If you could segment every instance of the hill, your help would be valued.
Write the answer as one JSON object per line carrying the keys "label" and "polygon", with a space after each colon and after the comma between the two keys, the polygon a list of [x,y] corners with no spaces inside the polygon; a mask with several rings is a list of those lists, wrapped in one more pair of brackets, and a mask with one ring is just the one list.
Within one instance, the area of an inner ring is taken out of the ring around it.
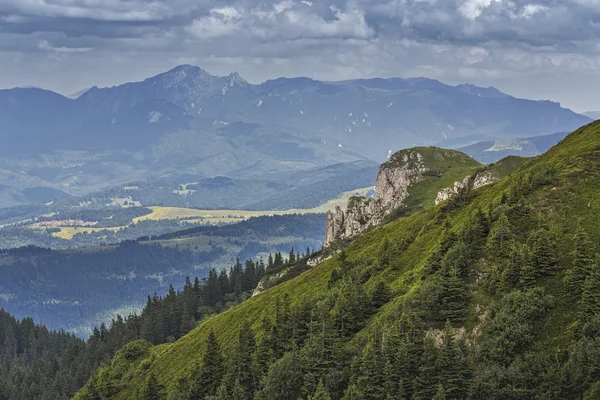
{"label": "hill", "polygon": [[578,129],[544,155],[531,160],[501,181],[474,190],[470,186],[436,206],[395,220],[358,236],[350,244],[298,277],[274,287],[206,321],[175,343],[152,347],[134,341],[120,351],[110,364],[102,367],[75,398],[141,398],[188,398],[196,390],[204,390],[218,398],[267,399],[327,398],[494,399],[554,399],[575,398],[596,399],[600,390],[599,314],[600,266],[594,259],[600,240],[600,122]]}
{"label": "hill", "polygon": [[[471,141],[503,137],[520,137],[525,131],[531,135],[571,130],[591,120],[553,102],[518,99],[491,88],[481,88],[470,85],[450,86],[434,80],[422,78],[404,79],[397,78],[323,82],[305,78],[279,78],[256,85],[248,83],[235,73],[225,77],[215,76],[198,67],[184,65],[140,82],[133,82],[110,88],[92,88],[74,99],[39,89],[0,90],[0,138],[3,143],[0,153],[3,169],[38,179],[70,195],[83,195],[109,188],[127,186],[132,182],[169,182],[180,185],[225,176],[234,180],[268,180],[273,177],[272,171],[305,171],[334,164],[373,160],[380,164],[394,150],[419,145],[432,145],[444,140],[469,137]],[[16,195],[1,206],[30,201]],[[53,200],[51,192],[42,201]],[[254,198],[255,204],[262,204],[263,199]]]}
{"label": "hill", "polygon": [[200,226],[181,232],[173,232],[162,237],[125,241],[117,245],[102,245],[54,250],[31,246],[0,251],[0,307],[18,318],[30,317],[52,329],[63,329],[83,337],[88,336],[93,328],[109,321],[117,314],[128,315],[141,309],[147,296],[155,293],[166,294],[171,284],[179,290],[186,275],[205,278],[212,267],[220,271],[229,268],[237,260],[267,258],[270,252],[280,251],[286,253],[292,249],[320,248],[324,234],[323,214],[289,215],[254,218],[227,226]]}
{"label": "hill", "polygon": [[532,157],[545,153],[550,148],[558,143],[567,136],[568,132],[560,132],[550,135],[544,135],[526,138],[506,138],[493,141],[485,141],[459,148],[460,151],[464,152],[482,163],[492,163],[509,156]]}

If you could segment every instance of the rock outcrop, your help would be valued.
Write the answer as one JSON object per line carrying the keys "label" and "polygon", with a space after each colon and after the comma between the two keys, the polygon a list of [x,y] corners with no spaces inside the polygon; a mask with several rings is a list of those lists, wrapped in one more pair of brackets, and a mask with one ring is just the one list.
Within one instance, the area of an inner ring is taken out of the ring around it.
{"label": "rock outcrop", "polygon": [[[431,147],[427,148],[421,147],[397,152],[385,163],[380,167],[375,187],[376,198],[360,197],[353,197],[349,200],[346,210],[336,207],[335,213],[328,212],[326,219],[326,235],[324,243],[325,247],[337,240],[352,237],[382,223],[384,219],[397,209],[406,206],[411,186],[425,181],[426,189],[413,192],[417,198],[410,202],[416,204],[416,208],[435,202],[436,204],[449,199],[464,189],[474,189],[496,181],[495,176],[488,171],[475,174],[483,166],[462,152]],[[443,188],[443,182],[449,182],[448,176],[451,180],[458,179],[451,188]],[[437,198],[433,198],[437,192]]]}
{"label": "rock outcrop", "polygon": [[432,170],[425,165],[423,155],[416,151],[405,151],[397,153],[387,162],[383,164],[380,168],[375,187],[376,198],[354,197],[350,199],[345,213],[338,206],[335,213],[328,212],[326,219],[326,228],[325,247],[329,246],[334,240],[352,237],[374,226],[379,225],[387,215],[397,208],[403,205],[409,194],[408,189],[411,185],[424,179],[424,175]]}
{"label": "rock outcrop", "polygon": [[498,179],[494,175],[489,172],[485,172],[480,174],[475,175],[475,177],[467,176],[463,181],[459,181],[455,182],[453,188],[444,188],[439,191],[436,198],[435,203],[436,205],[440,203],[449,199],[455,195],[459,193],[460,190],[467,188],[472,189],[476,189],[483,186],[496,182]]}

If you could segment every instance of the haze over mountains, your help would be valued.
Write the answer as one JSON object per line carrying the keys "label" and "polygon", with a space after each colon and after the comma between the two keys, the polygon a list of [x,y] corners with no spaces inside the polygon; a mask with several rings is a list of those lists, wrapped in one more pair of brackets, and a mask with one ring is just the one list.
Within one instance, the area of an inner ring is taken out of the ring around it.
{"label": "haze over mountains", "polygon": [[7,171],[0,173],[0,206],[37,202],[70,195],[81,195],[134,181],[165,179],[176,182],[191,182],[222,175],[239,179],[267,179],[273,171],[300,171],[361,160],[374,169],[391,152],[416,145],[432,145],[443,141],[464,138],[469,142],[506,137],[527,137],[572,130],[591,120],[550,101],[534,101],[515,98],[495,89],[467,85],[451,86],[426,78],[401,79],[397,78],[323,82],[305,78],[279,78],[257,85],[251,84],[235,73],[225,77],[214,76],[199,67],[184,65],[146,80],[110,88],[93,87],[68,98],[39,88],[0,90],[0,169]]}

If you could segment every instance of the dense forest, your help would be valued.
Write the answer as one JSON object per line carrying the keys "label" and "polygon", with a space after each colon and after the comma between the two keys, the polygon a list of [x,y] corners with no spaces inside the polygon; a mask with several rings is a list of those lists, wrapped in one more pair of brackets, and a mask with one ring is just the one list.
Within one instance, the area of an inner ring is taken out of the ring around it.
{"label": "dense forest", "polygon": [[293,399],[499,399],[581,399],[590,400],[600,398],[600,219],[600,156],[600,122],[576,131],[542,157],[530,161],[505,180],[476,190],[466,189],[439,205],[396,220],[340,245],[342,251],[296,277],[271,288],[207,320],[174,343],[156,347],[143,340],[130,343],[94,375],[75,399]]}
{"label": "dense forest", "polygon": [[[108,327],[104,323],[95,329],[87,341],[63,331],[52,331],[41,325],[36,325],[32,318],[16,319],[0,308],[0,400],[58,400],[70,398],[85,383],[96,368],[111,358],[117,350],[132,341],[143,339],[155,345],[175,341],[193,329],[198,322],[215,314],[222,312],[249,297],[260,280],[268,271],[285,265],[296,258],[292,249],[287,260],[279,253],[269,257],[270,262],[247,260],[243,266],[239,260],[227,271],[210,270],[207,277],[186,278],[182,290],[176,292],[172,285],[164,297],[156,295],[148,296],[147,303],[139,315],[133,314],[124,318],[118,315]],[[97,388],[106,395],[111,388]]]}

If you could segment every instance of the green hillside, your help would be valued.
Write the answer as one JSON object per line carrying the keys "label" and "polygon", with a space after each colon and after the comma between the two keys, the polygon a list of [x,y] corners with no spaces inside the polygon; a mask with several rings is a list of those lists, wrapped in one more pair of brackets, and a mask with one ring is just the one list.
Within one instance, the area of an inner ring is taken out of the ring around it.
{"label": "green hillside", "polygon": [[[139,399],[154,398],[185,399],[198,382],[222,382],[221,388],[211,387],[217,399],[340,399],[596,399],[600,398],[600,258],[595,258],[600,238],[600,121],[577,130],[544,155],[528,161],[507,178],[380,227],[358,237],[340,253],[297,277],[207,320],[175,343],[152,347],[141,341],[125,346],[109,365],[102,367],[75,399]],[[208,350],[212,360],[218,360],[213,331],[226,361],[226,369],[201,361]]]}

